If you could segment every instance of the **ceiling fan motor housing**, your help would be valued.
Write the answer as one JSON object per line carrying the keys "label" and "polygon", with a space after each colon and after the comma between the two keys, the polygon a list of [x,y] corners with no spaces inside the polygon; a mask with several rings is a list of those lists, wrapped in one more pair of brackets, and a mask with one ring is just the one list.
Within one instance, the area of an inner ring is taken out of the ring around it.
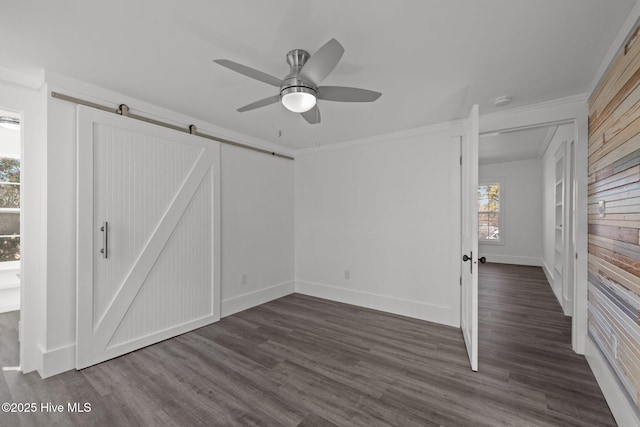
{"label": "ceiling fan motor housing", "polygon": [[296,93],[301,92],[306,93],[310,93],[317,97],[317,87],[312,83],[302,79],[299,75],[300,71],[310,57],[311,56],[307,51],[300,49],[294,49],[285,56],[290,67],[290,73],[283,79],[283,83],[281,87],[281,96],[291,93]]}

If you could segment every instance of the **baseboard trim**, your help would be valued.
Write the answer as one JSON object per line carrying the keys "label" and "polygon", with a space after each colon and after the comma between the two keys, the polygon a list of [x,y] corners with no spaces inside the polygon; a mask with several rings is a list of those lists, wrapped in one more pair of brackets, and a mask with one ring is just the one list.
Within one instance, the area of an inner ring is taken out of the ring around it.
{"label": "baseboard trim", "polygon": [[[228,299],[222,301],[221,316],[224,317],[284,296],[295,292],[295,283],[291,281]],[[42,363],[38,372],[42,378],[47,378],[76,368],[76,347],[75,343],[49,350],[40,349]]]}
{"label": "baseboard trim", "polygon": [[76,344],[68,344],[70,345],[63,346],[50,350],[45,350],[40,348],[42,355],[42,361],[41,368],[38,372],[42,378],[47,378],[75,368],[76,362]]}
{"label": "baseboard trim", "polygon": [[586,337],[585,356],[616,421],[619,426],[640,427],[640,413],[625,391],[606,360],[590,336]]}
{"label": "baseboard trim", "polygon": [[554,279],[552,271],[543,261],[542,267],[550,287],[552,290],[559,304],[562,308],[565,315],[567,315],[564,309],[564,302],[561,294],[561,290],[557,290],[554,285]]}
{"label": "baseboard trim", "polygon": [[550,287],[554,288],[553,287],[553,283],[554,281],[553,274],[544,261],[542,263],[542,268]]}
{"label": "baseboard trim", "polygon": [[0,305],[0,313],[4,313],[14,311],[20,310],[20,306],[19,302],[14,302],[16,303],[12,303]]}
{"label": "baseboard trim", "polygon": [[563,296],[562,306],[563,312],[566,316],[572,317],[573,313],[573,302],[569,300]]}
{"label": "baseboard trim", "polygon": [[535,257],[516,256],[508,255],[502,255],[490,254],[480,251],[480,256],[486,257],[487,262],[492,263],[508,264],[517,265],[536,266],[540,267],[544,265],[543,264],[541,258]]}
{"label": "baseboard trim", "polygon": [[0,313],[18,310],[20,309],[20,288],[19,284],[15,285],[8,286],[4,283],[0,285],[0,301],[3,301],[0,305]]}
{"label": "baseboard trim", "polygon": [[302,294],[373,309],[409,317],[455,327],[460,327],[459,313],[452,308],[382,295],[375,294],[357,290],[349,289],[318,283],[303,281],[296,281],[295,286],[295,292]]}
{"label": "baseboard trim", "polygon": [[259,290],[223,300],[221,306],[221,317],[225,317],[270,301],[277,299],[295,292],[295,283],[290,281]]}
{"label": "baseboard trim", "polygon": [[558,302],[558,303],[563,310],[563,314],[564,313],[563,302],[561,293],[560,292],[562,291],[558,291],[552,284],[551,287],[551,288]]}

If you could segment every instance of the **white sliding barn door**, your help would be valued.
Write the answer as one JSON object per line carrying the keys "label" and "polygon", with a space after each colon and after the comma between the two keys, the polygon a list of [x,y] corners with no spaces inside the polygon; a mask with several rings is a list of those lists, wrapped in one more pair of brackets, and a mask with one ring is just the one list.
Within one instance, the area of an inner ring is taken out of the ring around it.
{"label": "white sliding barn door", "polygon": [[219,143],[124,117],[80,106],[78,112],[77,346],[76,368],[80,369],[123,354],[219,320],[220,313],[219,248],[219,188],[220,182]]}
{"label": "white sliding barn door", "polygon": [[465,126],[465,131],[462,137],[461,151],[462,155],[462,172],[461,176],[462,190],[462,222],[461,287],[461,327],[469,357],[472,370],[478,371],[478,229],[478,169],[479,119],[478,106],[474,105]]}

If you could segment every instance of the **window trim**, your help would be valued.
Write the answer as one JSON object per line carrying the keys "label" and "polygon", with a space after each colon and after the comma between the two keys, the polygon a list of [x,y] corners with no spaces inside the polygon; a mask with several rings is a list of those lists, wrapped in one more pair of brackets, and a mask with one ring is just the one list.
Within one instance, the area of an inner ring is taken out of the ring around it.
{"label": "window trim", "polygon": [[[503,177],[487,177],[485,178],[479,178],[478,182],[478,186],[494,184],[498,184],[500,188],[499,213],[500,213],[498,222],[498,226],[500,231],[500,236],[498,240],[486,240],[478,238],[478,245],[485,245],[504,246],[506,241],[505,230],[505,223],[504,219],[505,211],[505,178]],[[475,220],[479,222],[479,215]]]}

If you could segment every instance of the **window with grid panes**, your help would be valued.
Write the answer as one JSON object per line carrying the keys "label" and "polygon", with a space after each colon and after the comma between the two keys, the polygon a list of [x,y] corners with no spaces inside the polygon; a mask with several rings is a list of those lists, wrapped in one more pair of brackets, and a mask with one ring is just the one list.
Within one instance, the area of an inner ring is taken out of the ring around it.
{"label": "window with grid panes", "polygon": [[15,261],[20,261],[20,160],[14,158],[0,157],[0,262]]}
{"label": "window with grid panes", "polygon": [[502,221],[501,216],[501,183],[496,182],[480,184],[478,188],[478,239],[479,243],[498,243],[502,242],[501,235],[501,227]]}

